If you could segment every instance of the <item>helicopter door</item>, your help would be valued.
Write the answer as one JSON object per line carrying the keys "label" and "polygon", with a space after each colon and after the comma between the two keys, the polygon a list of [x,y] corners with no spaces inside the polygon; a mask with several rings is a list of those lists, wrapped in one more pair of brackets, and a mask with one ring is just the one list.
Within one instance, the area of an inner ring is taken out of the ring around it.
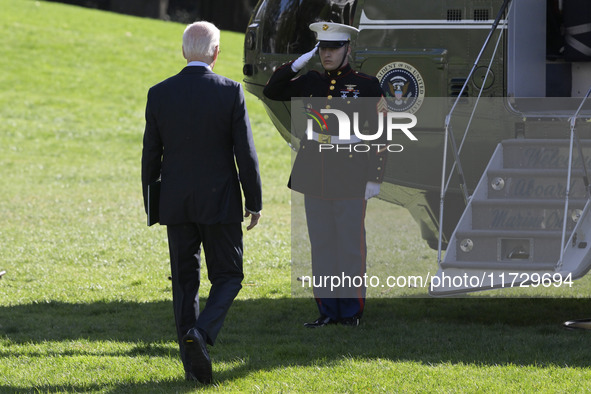
{"label": "helicopter door", "polygon": [[582,97],[591,85],[591,0],[549,0],[545,1],[533,0],[521,0],[513,3],[513,9],[509,18],[507,49],[507,96],[518,98],[549,97]]}

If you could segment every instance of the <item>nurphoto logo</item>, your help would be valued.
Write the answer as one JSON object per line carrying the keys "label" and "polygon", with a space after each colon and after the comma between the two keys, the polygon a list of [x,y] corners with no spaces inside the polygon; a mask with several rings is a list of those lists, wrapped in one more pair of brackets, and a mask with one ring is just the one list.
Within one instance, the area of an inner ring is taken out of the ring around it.
{"label": "nurphoto logo", "polygon": [[[394,133],[402,132],[410,141],[418,141],[417,137],[409,130],[417,125],[417,119],[415,115],[404,112],[378,112],[374,126],[376,130],[368,130],[366,121],[363,131],[360,127],[360,111],[354,111],[350,116],[347,112],[337,109],[324,108],[319,112],[307,107],[306,115],[310,118],[307,119],[306,136],[307,140],[318,140],[319,144],[319,151],[334,150],[345,150],[359,152],[369,152],[373,147],[381,151],[400,152],[404,149],[402,145],[390,143],[393,139]],[[332,116],[336,117],[338,128],[338,136],[329,134],[329,127],[326,121]],[[321,133],[314,132],[315,123],[320,127]],[[384,134],[388,143],[380,142],[384,140]],[[338,144],[356,144],[343,146]],[[408,120],[400,124],[400,120]],[[372,143],[358,143],[362,141]]]}

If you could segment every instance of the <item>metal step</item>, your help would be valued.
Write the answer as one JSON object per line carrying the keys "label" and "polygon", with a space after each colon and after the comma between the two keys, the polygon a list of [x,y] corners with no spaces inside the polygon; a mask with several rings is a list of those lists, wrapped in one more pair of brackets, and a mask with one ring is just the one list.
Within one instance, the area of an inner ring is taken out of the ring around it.
{"label": "metal step", "polygon": [[518,272],[525,271],[535,271],[554,272],[556,267],[556,262],[549,263],[529,262],[509,262],[487,261],[456,261],[443,264],[440,266],[444,269],[452,268],[459,269],[464,269],[481,270],[485,272],[494,271]]}
{"label": "metal step", "polygon": [[[488,182],[488,199],[494,199],[565,199],[567,180],[567,169],[505,169],[492,169],[487,172]],[[586,190],[583,178],[584,171],[580,170],[572,171],[570,190],[570,198],[583,199],[586,197]]]}
{"label": "metal step", "polygon": [[457,231],[455,247],[456,259],[451,262],[442,262],[442,267],[457,267],[456,263],[461,263],[464,268],[466,262],[488,262],[505,263],[509,265],[539,263],[555,265],[560,255],[561,231],[505,231],[483,230]]}
{"label": "metal step", "polygon": [[[469,207],[472,211],[472,221],[457,228],[461,231],[466,228],[483,229],[518,231],[530,231],[534,230],[545,231],[562,231],[564,211],[564,201],[555,199],[549,200],[533,200],[505,199],[503,200],[473,200]],[[568,213],[567,230],[572,230],[586,200],[570,200]]]}
{"label": "metal step", "polygon": [[[538,140],[518,139],[502,141],[502,144],[504,153],[503,158],[503,168],[518,168],[557,169],[567,169],[569,153],[569,140],[548,140],[542,139]],[[585,139],[581,144],[587,168],[591,168],[591,141]],[[573,155],[573,168],[582,168],[581,160],[576,149]]]}

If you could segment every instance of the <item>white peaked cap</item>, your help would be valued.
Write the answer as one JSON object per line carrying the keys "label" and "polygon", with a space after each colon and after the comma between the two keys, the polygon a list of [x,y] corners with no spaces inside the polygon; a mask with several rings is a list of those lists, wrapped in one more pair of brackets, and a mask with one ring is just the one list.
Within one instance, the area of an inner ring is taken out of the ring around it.
{"label": "white peaked cap", "polygon": [[315,22],[310,25],[309,28],[316,33],[316,37],[319,42],[326,41],[330,41],[343,42],[350,41],[352,36],[356,35],[360,31],[353,27],[346,25],[337,23],[329,22]]}

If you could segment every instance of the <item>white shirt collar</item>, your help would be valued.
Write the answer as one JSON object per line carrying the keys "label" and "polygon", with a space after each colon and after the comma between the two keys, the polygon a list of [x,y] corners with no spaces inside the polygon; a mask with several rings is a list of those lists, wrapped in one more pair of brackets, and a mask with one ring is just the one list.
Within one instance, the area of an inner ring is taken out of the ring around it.
{"label": "white shirt collar", "polygon": [[199,66],[209,68],[207,69],[211,70],[211,68],[207,63],[200,61],[192,61],[188,63],[187,66]]}

